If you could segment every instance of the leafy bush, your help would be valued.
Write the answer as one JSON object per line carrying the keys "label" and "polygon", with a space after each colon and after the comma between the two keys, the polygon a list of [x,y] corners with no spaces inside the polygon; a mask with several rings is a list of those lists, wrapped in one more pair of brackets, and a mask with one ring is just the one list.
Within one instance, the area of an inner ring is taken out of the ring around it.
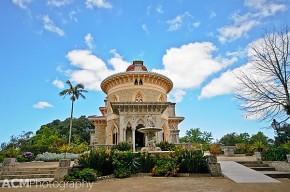
{"label": "leafy bush", "polygon": [[176,154],[177,162],[179,165],[179,171],[183,173],[207,173],[208,171],[207,165],[206,158],[201,150],[185,149],[181,150],[176,151]]}
{"label": "leafy bush", "polygon": [[238,144],[236,144],[235,147],[236,147],[234,151],[235,154],[240,154],[253,155],[253,151],[250,144],[240,143]]}
{"label": "leafy bush", "polygon": [[166,142],[168,141],[164,141],[159,143],[155,146],[162,148],[160,149],[163,151],[174,151],[175,149],[175,145],[171,143]]}
{"label": "leafy bush", "polygon": [[113,150],[126,151],[130,151],[132,149],[132,145],[128,143],[124,142],[122,142],[118,144],[113,146],[112,149]]}
{"label": "leafy bush", "polygon": [[141,153],[140,158],[140,166],[139,171],[143,173],[151,173],[156,163],[156,157],[152,155],[149,153]]}
{"label": "leafy bush", "polygon": [[282,144],[281,147],[285,149],[290,153],[290,142],[284,144]]}
{"label": "leafy bush", "polygon": [[93,149],[81,155],[79,159],[79,164],[83,167],[87,168],[91,168],[97,171],[103,175],[108,175],[113,173],[112,157],[111,152],[111,151],[100,148],[98,149]]}
{"label": "leafy bush", "polygon": [[56,150],[49,147],[50,146],[44,145],[25,145],[21,147],[21,151],[24,152],[28,151],[33,153],[35,155],[41,154],[47,152],[56,152]]}
{"label": "leafy bush", "polygon": [[266,145],[262,142],[264,141],[256,141],[251,145],[251,149],[254,151],[258,152],[262,152],[266,147]]}
{"label": "leafy bush", "polygon": [[4,159],[4,155],[2,154],[0,154],[0,163],[2,163]]}
{"label": "leafy bush", "polygon": [[17,157],[17,161],[20,162],[28,162],[33,160],[34,158],[34,157],[33,153],[29,152],[25,152],[23,153],[21,154],[23,155],[18,155]]}
{"label": "leafy bush", "polygon": [[67,152],[72,153],[79,154],[83,153],[88,150],[89,146],[85,143],[82,143],[78,144],[74,144],[70,145],[66,144],[62,145],[58,148],[58,151],[61,153],[69,153]]}
{"label": "leafy bush", "polygon": [[139,154],[135,154],[131,152],[117,152],[113,153],[113,159],[114,171],[114,175],[118,178],[123,178],[128,177],[133,173],[137,172],[140,166],[139,157],[138,159]]}
{"label": "leafy bush", "polygon": [[73,171],[73,172],[66,176],[65,176],[64,180],[67,181],[85,181],[89,182],[96,181],[97,177],[100,176],[96,170],[88,168],[83,168],[85,169],[79,170]]}
{"label": "leafy bush", "polygon": [[286,155],[290,152],[286,149],[281,147],[272,147],[262,152],[262,159],[266,161],[283,161],[287,159]]}
{"label": "leafy bush", "polygon": [[79,158],[79,154],[67,153],[60,153],[62,154],[53,153],[45,152],[47,153],[39,154],[37,155],[35,159],[35,160],[40,161],[44,161],[48,162],[53,161],[59,161],[61,159],[67,159],[74,160]]}
{"label": "leafy bush", "polygon": [[152,175],[155,176],[176,176],[179,169],[175,158],[169,157],[159,157],[161,158],[157,159],[156,164],[152,171]]}
{"label": "leafy bush", "polygon": [[4,156],[7,158],[16,158],[19,154],[19,150],[15,148],[11,147],[12,148],[8,148],[8,149],[4,151]]}
{"label": "leafy bush", "polygon": [[209,149],[210,153],[214,155],[218,155],[222,153],[222,152],[221,148],[219,144],[211,144],[209,147]]}

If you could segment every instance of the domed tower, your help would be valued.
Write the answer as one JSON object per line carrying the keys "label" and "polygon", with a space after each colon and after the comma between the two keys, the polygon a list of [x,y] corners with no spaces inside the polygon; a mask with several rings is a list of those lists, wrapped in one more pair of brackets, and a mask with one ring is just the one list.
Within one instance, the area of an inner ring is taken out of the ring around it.
{"label": "domed tower", "polygon": [[122,142],[132,143],[134,151],[139,149],[145,145],[145,136],[137,129],[148,126],[148,119],[157,127],[162,128],[161,132],[157,133],[156,138],[158,142],[165,141],[173,143],[179,143],[179,133],[178,124],[185,118],[175,116],[175,103],[167,102],[167,95],[173,87],[172,81],[164,75],[148,71],[142,61],[133,61],[133,63],[129,66],[125,72],[114,74],[103,80],[101,84],[101,88],[106,95],[105,106],[100,108],[102,116],[90,116],[89,119],[94,123],[95,127],[91,134],[91,145],[115,144]]}

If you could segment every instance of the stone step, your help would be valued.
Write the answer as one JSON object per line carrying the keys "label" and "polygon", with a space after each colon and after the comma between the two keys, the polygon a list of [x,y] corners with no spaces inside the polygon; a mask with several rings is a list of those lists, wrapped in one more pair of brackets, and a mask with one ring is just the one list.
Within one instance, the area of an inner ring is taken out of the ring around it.
{"label": "stone step", "polygon": [[275,171],[275,168],[273,167],[248,167],[250,168],[257,171]]}
{"label": "stone step", "polygon": [[247,167],[269,167],[269,165],[267,164],[241,164]]}
{"label": "stone step", "polygon": [[273,178],[290,178],[290,172],[286,172],[274,171],[258,171],[262,173],[263,173],[263,174]]}
{"label": "stone step", "polygon": [[30,172],[37,171],[42,171],[44,170],[49,171],[53,171],[57,170],[56,166],[55,168],[53,167],[45,168],[37,167],[39,168],[23,167],[2,167],[2,169],[0,170],[5,171],[32,171]]}
{"label": "stone step", "polygon": [[28,174],[26,175],[0,175],[0,179],[27,179],[42,178],[54,178],[54,174]]}
{"label": "stone step", "polygon": [[235,161],[238,163],[243,165],[246,164],[263,164],[263,162],[261,161]]}
{"label": "stone step", "polygon": [[54,174],[56,170],[32,170],[34,171],[28,170],[10,170],[8,171],[4,171],[3,170],[2,175],[20,175],[35,174]]}

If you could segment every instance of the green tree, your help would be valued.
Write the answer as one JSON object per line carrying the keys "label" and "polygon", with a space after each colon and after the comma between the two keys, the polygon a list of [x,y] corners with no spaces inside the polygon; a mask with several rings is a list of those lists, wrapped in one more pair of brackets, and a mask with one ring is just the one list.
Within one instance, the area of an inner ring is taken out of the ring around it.
{"label": "green tree", "polygon": [[85,90],[83,85],[82,84],[78,84],[75,86],[73,86],[71,82],[68,80],[65,82],[68,84],[69,88],[67,89],[65,89],[58,94],[61,96],[63,96],[70,95],[71,103],[70,123],[69,126],[69,138],[68,140],[69,146],[71,142],[72,126],[74,103],[75,101],[79,99],[80,95],[84,100],[85,98],[86,97],[82,94],[85,92],[87,92],[87,90]]}
{"label": "green tree", "polygon": [[246,144],[249,143],[250,137],[251,136],[247,133],[244,133],[238,134],[234,132],[233,133],[229,133],[223,136],[219,141],[219,143],[224,145],[227,146],[233,146],[237,144],[242,143]]}
{"label": "green tree", "polygon": [[185,143],[194,143],[207,144],[211,143],[213,139],[212,134],[211,132],[205,132],[207,131],[202,132],[199,128],[191,128],[191,129],[186,131],[186,135],[185,136],[180,138],[180,142]]}
{"label": "green tree", "polygon": [[262,145],[262,144],[266,146],[267,145],[268,145],[271,140],[270,141],[268,137],[264,135],[264,133],[259,131],[257,134],[253,134],[250,139],[250,142],[251,144],[258,143]]}

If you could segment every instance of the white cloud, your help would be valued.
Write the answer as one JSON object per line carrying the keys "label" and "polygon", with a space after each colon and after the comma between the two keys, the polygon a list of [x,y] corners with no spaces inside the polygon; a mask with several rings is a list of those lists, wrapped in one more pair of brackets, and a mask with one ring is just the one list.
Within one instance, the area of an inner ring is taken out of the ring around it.
{"label": "white cloud", "polygon": [[246,21],[242,23],[235,25],[226,26],[218,29],[219,34],[219,41],[223,43],[235,40],[241,37],[249,31],[254,27],[258,25],[259,23],[259,21],[255,20],[249,20],[251,21]]}
{"label": "white cloud", "polygon": [[184,25],[188,27],[191,31],[192,28],[196,28],[200,26],[200,22],[194,20],[193,16],[190,13],[186,12],[184,14],[178,15],[174,18],[170,20],[167,20],[166,22],[168,25],[168,31],[176,31],[183,27]]}
{"label": "white cloud", "polygon": [[195,29],[196,28],[200,26],[200,22],[193,22],[192,25]]}
{"label": "white cloud", "polygon": [[186,94],[186,93],[184,90],[180,89],[173,89],[171,93],[169,95],[169,100],[172,102],[178,103],[181,102],[183,98]]}
{"label": "white cloud", "polygon": [[[73,50],[67,53],[67,57],[70,62],[75,68],[69,74],[70,79],[78,83],[84,84],[87,89],[91,90],[100,91],[100,82],[108,76],[118,72],[124,72],[127,67],[130,63],[124,60],[121,55],[116,52],[116,50],[112,50],[111,53],[114,55],[109,60],[107,64],[100,58],[95,55],[94,56],[90,50]],[[111,65],[113,69],[109,69],[108,65]]]}
{"label": "white cloud", "polygon": [[31,0],[12,0],[12,3],[21,8],[24,9],[28,8],[28,6],[31,2]]}
{"label": "white cloud", "polygon": [[[207,85],[202,88],[201,93],[199,97],[199,99],[209,98],[221,95],[230,94],[231,94],[239,90],[239,84],[237,78],[241,73],[247,74],[251,74],[251,77],[256,78],[263,78],[262,74],[256,74],[256,73],[253,68],[253,63],[249,62],[245,64],[235,68],[236,69],[229,70],[223,73],[218,77],[210,81]],[[258,47],[263,44],[263,40],[261,38],[249,43],[249,44],[245,50],[233,52],[227,52],[226,54],[227,56],[238,57],[252,57],[252,51],[251,47]]]}
{"label": "white cloud", "polygon": [[40,109],[50,108],[54,106],[53,105],[45,101],[41,101],[37,102],[37,103],[33,105],[33,108]]}
{"label": "white cloud", "polygon": [[93,42],[94,40],[93,36],[89,33],[84,37],[85,42],[89,49],[92,49],[90,50],[94,49],[95,46]]}
{"label": "white cloud", "polygon": [[183,45],[178,48],[172,48],[168,49],[163,57],[163,61],[164,69],[153,69],[153,71],[161,73],[171,78],[174,83],[175,88],[180,89],[196,88],[208,77],[212,74],[219,71],[235,62],[235,58],[229,59],[223,59],[220,57],[214,57],[213,54],[217,50],[215,46],[210,42],[196,42]]}
{"label": "white cloud", "polygon": [[43,16],[42,20],[43,22],[43,26],[45,30],[58,34],[60,36],[64,36],[64,31],[59,27],[54,24],[54,22],[50,19],[48,15],[44,15],[46,16]]}
{"label": "white cloud", "polygon": [[149,32],[148,28],[146,24],[142,24],[142,26],[141,26],[143,31],[147,34],[149,34]]}
{"label": "white cloud", "polygon": [[67,5],[68,5],[73,1],[69,0],[48,0],[47,3],[48,5],[57,7],[61,7]]}
{"label": "white cloud", "polygon": [[86,0],[86,2],[85,3],[87,8],[93,9],[94,7],[101,8],[112,8],[112,5],[106,0]]}
{"label": "white cloud", "polygon": [[219,33],[218,37],[219,41],[223,43],[232,41],[244,36],[245,35],[252,29],[258,25],[267,17],[272,16],[280,12],[286,11],[287,9],[286,5],[279,3],[270,2],[269,0],[244,0],[244,4],[249,10],[249,11],[243,14],[236,13],[231,16],[232,24],[224,26],[218,29],[218,33]]}
{"label": "white cloud", "polygon": [[54,86],[60,89],[63,89],[64,87],[64,82],[60,80],[56,79],[51,83],[54,85]]}

